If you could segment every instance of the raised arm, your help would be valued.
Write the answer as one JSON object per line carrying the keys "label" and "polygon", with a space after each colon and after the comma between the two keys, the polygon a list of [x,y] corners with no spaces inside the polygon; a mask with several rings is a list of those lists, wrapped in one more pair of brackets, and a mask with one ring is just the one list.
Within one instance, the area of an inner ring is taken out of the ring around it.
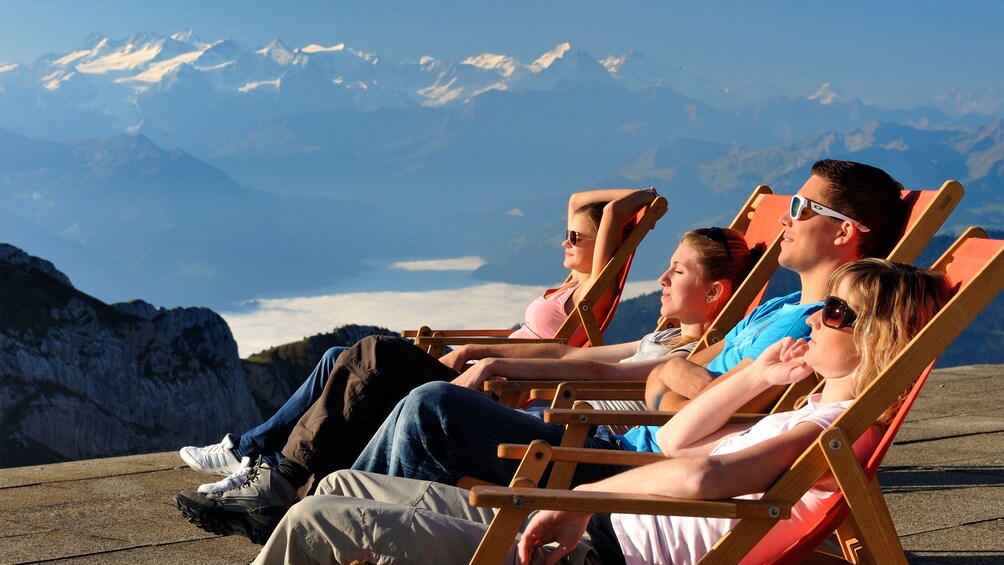
{"label": "raised arm", "polygon": [[635,189],[604,189],[574,193],[569,200],[568,218],[569,222],[578,209],[587,204],[598,202],[606,202],[597,234],[593,255],[592,270],[588,282],[576,289],[576,300],[586,292],[600,272],[616,251],[618,246],[622,229],[626,221],[643,207],[651,203],[655,196],[654,189],[639,190]]}

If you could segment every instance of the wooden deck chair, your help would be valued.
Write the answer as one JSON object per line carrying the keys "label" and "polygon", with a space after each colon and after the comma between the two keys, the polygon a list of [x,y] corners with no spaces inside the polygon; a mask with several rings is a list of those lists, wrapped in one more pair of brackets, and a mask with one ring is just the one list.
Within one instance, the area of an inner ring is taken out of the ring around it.
{"label": "wooden deck chair", "polygon": [[[510,487],[475,487],[471,493],[471,505],[500,508],[471,563],[499,563],[529,512],[539,509],[734,518],[740,521],[702,558],[701,563],[739,563],[759,542],[768,543],[774,525],[790,517],[790,509],[825,473],[833,473],[841,493],[827,502],[833,505],[817,523],[808,525],[796,542],[784,550],[777,562],[795,562],[816,548],[821,540],[848,518],[841,537],[845,562],[907,563],[895,528],[874,474],[905,414],[902,409],[872,457],[862,465],[851,447],[906,390],[915,397],[935,359],[1004,288],[1004,240],[986,240],[984,231],[971,227],[932,267],[945,271],[957,290],[954,296],[834,423],[823,432],[759,500],[692,500],[607,493],[589,493],[549,489],[533,489],[549,459],[573,458],[586,462],[619,463],[629,465],[645,464],[652,454],[627,453],[624,460],[614,458],[622,453],[553,449],[538,441],[524,458]],[[856,542],[850,544],[846,532],[853,532]]]}
{"label": "wooden deck chair", "polygon": [[[588,405],[582,405],[571,411],[576,400],[644,400],[644,384],[583,382],[563,382],[552,391],[536,389],[530,392],[529,397],[534,400],[552,399],[552,409],[544,415],[547,422],[566,426],[560,446],[574,448],[583,446],[591,427],[599,424],[624,426],[639,425],[662,425],[671,415],[665,412],[590,410]],[[955,181],[947,181],[937,190],[904,191],[902,196],[909,206],[909,214],[900,239],[887,258],[900,262],[912,262],[958,204],[964,193],[963,187]],[[808,395],[818,383],[811,379],[804,379],[791,385],[778,396],[770,413],[792,410],[797,402]],[[547,486],[551,488],[567,488],[570,484],[576,468],[576,462],[555,462]],[[508,459],[522,457],[526,447],[507,446],[503,452]],[[475,479],[467,479],[465,486],[476,484]]]}
{"label": "wooden deck chair", "polygon": [[[781,227],[777,220],[789,206],[790,197],[773,195],[770,188],[760,184],[753,191],[728,227],[742,232],[751,248],[762,244],[766,250],[743,282],[735,291],[712,325],[716,329],[705,334],[695,351],[717,342],[740,320],[759,304],[766,289],[767,283],[776,269],[780,246]],[[487,381],[484,390],[498,395],[500,403],[513,408],[525,401],[533,389],[555,391],[561,381]],[[660,317],[657,321],[655,331],[660,331],[676,325],[675,320]],[[549,399],[546,392],[542,392],[539,399]]]}
{"label": "wooden deck chair", "polygon": [[[908,214],[900,239],[887,258],[896,262],[912,263],[942,225],[964,196],[964,188],[960,183],[948,179],[936,190],[904,190],[901,195],[908,207]],[[508,384],[485,385],[502,390],[516,386],[523,389],[531,400],[551,400],[554,409],[568,409],[577,400],[643,399],[644,383],[633,385],[626,383],[615,384],[590,382],[542,383],[518,383],[514,381]],[[744,283],[739,287],[727,306],[711,325],[694,352],[718,342],[744,316],[760,303],[766,287],[766,281],[776,269],[779,239],[768,250],[764,257]],[[808,379],[794,384],[781,395],[772,411],[789,411],[796,401],[809,393],[813,385]],[[783,206],[777,211],[775,219],[785,212],[790,196],[775,196],[783,200]],[[746,206],[731,226],[740,230],[738,222],[750,208],[751,201]],[[775,203],[768,203],[770,213],[774,213]],[[745,311],[739,307],[746,303]]]}
{"label": "wooden deck chair", "polygon": [[[666,199],[660,196],[654,196],[652,202],[640,210],[625,226],[625,233],[617,250],[604,267],[590,289],[586,293],[551,339],[511,339],[510,343],[539,343],[543,342],[566,343],[573,346],[603,345],[602,333],[612,320],[620,299],[635,252],[643,239],[669,208]],[[404,331],[401,336],[413,339],[415,344],[435,356],[441,356],[444,347],[474,343],[494,343],[507,338],[515,330],[509,329],[481,330],[434,330],[423,326],[418,330]],[[615,289],[613,293],[608,292],[611,287]]]}

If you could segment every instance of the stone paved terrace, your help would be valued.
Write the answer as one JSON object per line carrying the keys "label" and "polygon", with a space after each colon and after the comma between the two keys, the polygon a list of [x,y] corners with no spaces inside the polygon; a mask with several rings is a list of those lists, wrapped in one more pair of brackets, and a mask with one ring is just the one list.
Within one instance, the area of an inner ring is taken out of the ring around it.
{"label": "stone paved terrace", "polygon": [[[243,537],[212,537],[182,519],[170,500],[176,491],[199,484],[204,477],[186,468],[174,452],[0,470],[0,563],[248,563],[258,548]],[[920,564],[1004,564],[1004,366],[976,366],[936,370],[886,459],[880,479],[910,562]]]}

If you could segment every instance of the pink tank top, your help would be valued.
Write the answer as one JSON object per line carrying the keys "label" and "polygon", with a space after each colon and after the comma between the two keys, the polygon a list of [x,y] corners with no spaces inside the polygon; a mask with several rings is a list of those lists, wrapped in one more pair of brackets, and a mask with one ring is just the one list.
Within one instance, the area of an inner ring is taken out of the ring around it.
{"label": "pink tank top", "polygon": [[519,329],[510,334],[509,338],[552,338],[568,316],[565,310],[565,304],[569,300],[577,285],[573,285],[568,288],[549,294],[555,289],[550,289],[541,296],[530,303],[525,311],[524,322]]}

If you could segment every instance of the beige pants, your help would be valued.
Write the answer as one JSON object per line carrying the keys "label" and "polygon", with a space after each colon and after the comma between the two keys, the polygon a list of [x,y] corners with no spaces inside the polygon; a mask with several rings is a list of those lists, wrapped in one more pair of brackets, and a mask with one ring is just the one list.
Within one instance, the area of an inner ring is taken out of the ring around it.
{"label": "beige pants", "polygon": [[[339,471],[324,478],[319,484],[316,495],[305,498],[290,509],[256,559],[255,564],[294,563],[330,563],[347,564],[356,561],[376,564],[405,563],[468,563],[495,513],[493,509],[471,507],[468,503],[468,491],[428,481],[418,481],[356,471]],[[585,538],[567,559],[566,563],[597,563],[596,555]],[[515,543],[505,562],[515,562]],[[542,562],[543,556],[539,550],[533,562]]]}

